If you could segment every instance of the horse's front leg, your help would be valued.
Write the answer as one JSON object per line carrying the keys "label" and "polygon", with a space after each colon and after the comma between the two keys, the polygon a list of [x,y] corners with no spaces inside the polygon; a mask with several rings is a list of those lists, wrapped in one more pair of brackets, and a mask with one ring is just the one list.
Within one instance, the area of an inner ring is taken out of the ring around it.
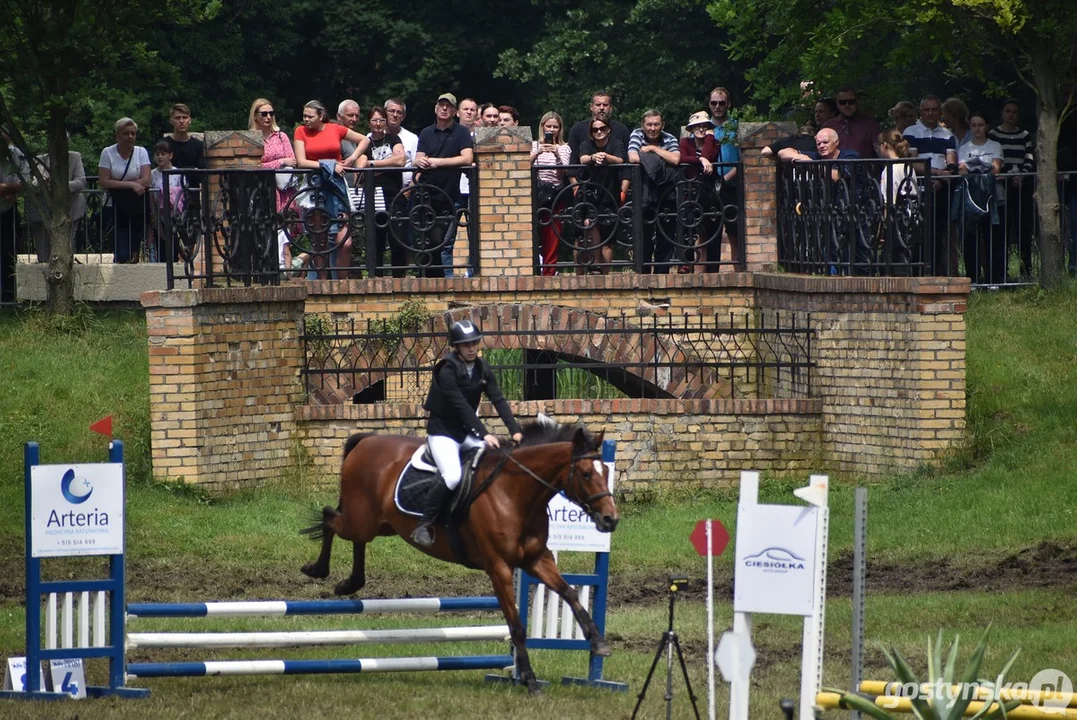
{"label": "horse's front leg", "polygon": [[513,571],[505,562],[498,560],[496,565],[486,570],[492,582],[494,592],[498,600],[510,632],[510,636],[516,652],[516,663],[519,681],[526,686],[531,695],[541,695],[541,689],[532,669],[526,647],[526,633],[519,616],[513,584]]}
{"label": "horse's front leg", "polygon": [[591,642],[591,652],[597,656],[608,657],[612,652],[611,648],[599,630],[593,619],[579,601],[578,594],[563,578],[558,568],[551,552],[547,550],[526,570],[565,600],[569,605],[577,622],[584,631],[585,637]]}

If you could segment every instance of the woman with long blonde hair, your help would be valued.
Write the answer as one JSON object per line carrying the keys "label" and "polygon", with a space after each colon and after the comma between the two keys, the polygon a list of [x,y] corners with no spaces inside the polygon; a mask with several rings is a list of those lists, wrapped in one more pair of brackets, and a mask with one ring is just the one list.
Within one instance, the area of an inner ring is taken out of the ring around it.
{"label": "woman with long blonde hair", "polygon": [[[544,114],[540,120],[537,137],[542,138],[532,143],[531,160],[533,167],[540,168],[536,173],[538,186],[537,198],[539,207],[547,207],[554,217],[563,210],[564,200],[556,208],[553,203],[564,186],[565,178],[565,167],[569,164],[571,153],[569,146],[564,142],[562,118],[558,113],[551,111]],[[548,276],[556,274],[555,268],[558,258],[559,237],[562,229],[562,222],[551,217],[550,223],[539,227],[541,273]]]}

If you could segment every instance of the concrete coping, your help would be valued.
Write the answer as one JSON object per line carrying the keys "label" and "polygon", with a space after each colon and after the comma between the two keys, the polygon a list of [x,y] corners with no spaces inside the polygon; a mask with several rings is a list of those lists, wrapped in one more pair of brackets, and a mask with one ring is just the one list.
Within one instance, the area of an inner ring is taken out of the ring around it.
{"label": "concrete coping", "polygon": [[304,302],[309,294],[306,286],[297,284],[279,286],[216,288],[154,291],[143,293],[140,299],[141,304],[145,309],[158,308],[177,308],[216,304],[279,303]]}

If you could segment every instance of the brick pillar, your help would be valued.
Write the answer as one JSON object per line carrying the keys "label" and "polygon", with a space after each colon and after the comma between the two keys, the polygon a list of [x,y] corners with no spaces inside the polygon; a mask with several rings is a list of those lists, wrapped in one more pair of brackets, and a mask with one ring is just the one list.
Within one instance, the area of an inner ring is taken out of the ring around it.
{"label": "brick pillar", "polygon": [[300,286],[210,289],[147,292],[140,299],[146,311],[149,352],[152,469],[154,476],[201,485],[212,491],[239,489],[280,477],[292,460],[296,410],[305,400],[300,379],[303,348],[300,340],[307,288]]}
{"label": "brick pillar", "polygon": [[479,176],[480,215],[478,219],[481,236],[481,276],[533,276],[535,246],[532,217],[532,183],[530,155],[532,141],[530,128],[522,127],[506,128],[479,128],[476,132],[475,152]]}
{"label": "brick pillar", "polygon": [[761,155],[762,149],[774,142],[778,138],[795,132],[795,125],[790,122],[742,122],[739,127],[739,140],[744,172],[745,255],[746,271],[763,271],[776,269],[777,260],[776,178],[774,160]]}
{"label": "brick pillar", "polygon": [[[260,168],[264,147],[263,139],[259,131],[205,131],[204,142],[207,165],[210,170],[219,170],[235,168]],[[209,257],[213,260],[215,273],[223,272],[223,262],[216,252],[205,253],[200,246],[195,272],[201,275],[207,274],[205,263]],[[214,212],[220,184],[216,178],[211,176],[209,186],[208,205],[203,208],[203,212]]]}

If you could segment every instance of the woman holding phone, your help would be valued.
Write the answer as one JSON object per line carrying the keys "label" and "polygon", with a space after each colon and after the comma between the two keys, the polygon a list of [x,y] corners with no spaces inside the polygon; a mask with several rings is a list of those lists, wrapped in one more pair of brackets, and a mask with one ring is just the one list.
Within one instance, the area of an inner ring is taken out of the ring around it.
{"label": "woman holding phone", "polygon": [[[563,210],[564,204],[563,200],[554,208],[554,202],[564,185],[565,169],[570,160],[570,147],[564,142],[562,133],[563,123],[559,114],[551,111],[543,115],[539,125],[539,134],[543,141],[534,141],[530,157],[533,167],[540,168],[536,173],[537,185],[536,212],[541,208],[549,208],[554,217]],[[551,276],[555,274],[555,265],[557,261],[559,240],[562,225],[561,221],[553,219],[550,224],[539,227],[540,245],[540,261],[543,275]]]}

